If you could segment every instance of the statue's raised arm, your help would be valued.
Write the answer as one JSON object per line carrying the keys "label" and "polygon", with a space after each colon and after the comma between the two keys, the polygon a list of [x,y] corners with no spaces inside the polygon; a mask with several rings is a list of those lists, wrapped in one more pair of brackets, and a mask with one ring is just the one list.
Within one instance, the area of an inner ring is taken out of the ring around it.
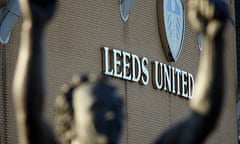
{"label": "statue's raised arm", "polygon": [[[46,47],[44,42],[46,25],[52,16],[55,10],[56,4],[56,0],[20,0],[24,18],[22,29],[21,42],[13,84],[13,90],[14,104],[16,113],[18,132],[20,144],[54,144],[58,143],[52,130],[43,119],[43,103],[45,95],[45,65]],[[96,77],[92,75],[85,75],[81,77],[75,76],[71,83],[61,90],[60,94],[56,99],[55,115],[56,123],[56,136],[60,143],[67,144],[115,144],[119,142],[122,127],[123,115],[123,103],[112,84],[102,77]]]}
{"label": "statue's raised arm", "polygon": [[45,92],[45,55],[46,47],[44,42],[45,34],[45,28],[47,23],[52,16],[55,10],[56,4],[56,0],[20,0],[20,3],[22,10],[24,18],[22,26],[21,39],[20,47],[17,62],[13,83],[13,91],[14,103],[17,121],[18,132],[20,144],[52,144],[56,143],[53,134],[50,129],[46,124],[43,119],[43,103]]}
{"label": "statue's raised arm", "polygon": [[200,61],[196,81],[196,86],[195,97],[191,102],[191,108],[195,111],[201,114],[206,115],[213,118],[217,118],[221,109],[224,92],[224,87],[223,89],[224,81],[224,44],[223,33],[226,21],[228,15],[227,6],[226,4],[218,0],[190,0],[188,5],[189,9],[189,13],[188,14],[190,22],[193,28],[197,32],[201,32],[203,35],[203,47],[204,49],[200,57]]}
{"label": "statue's raised arm", "polygon": [[216,126],[222,108],[222,104],[224,93],[224,46],[223,33],[226,21],[228,14],[227,5],[219,0],[189,0],[188,7],[188,16],[190,23],[195,31],[202,33],[203,37],[203,50],[200,57],[200,61],[197,75],[196,79],[194,96],[190,103],[191,110],[191,114],[187,118],[166,131],[155,143],[158,144],[198,144],[203,143],[207,136],[213,131]]}

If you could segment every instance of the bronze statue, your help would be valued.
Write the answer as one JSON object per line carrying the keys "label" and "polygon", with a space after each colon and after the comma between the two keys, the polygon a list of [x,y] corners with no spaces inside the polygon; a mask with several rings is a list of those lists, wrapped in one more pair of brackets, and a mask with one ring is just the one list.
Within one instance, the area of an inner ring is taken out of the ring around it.
{"label": "bronze statue", "polygon": [[[224,77],[223,68],[224,70],[223,55],[224,51],[222,34],[224,29],[227,14],[227,8],[222,2],[211,0],[189,0],[189,19],[194,29],[203,33],[204,37],[204,48],[200,60],[200,64],[196,82],[195,96],[191,102],[192,114],[187,118],[172,128],[166,131],[156,142],[162,144],[170,144],[174,143],[187,144],[191,143],[195,144],[202,143],[215,126],[221,110],[223,97],[223,82]],[[53,131],[47,124],[43,118],[43,101],[45,94],[45,61],[46,49],[44,41],[45,35],[45,28],[47,23],[53,15],[56,7],[56,0],[20,0],[24,20],[22,29],[21,42],[14,79],[13,88],[13,92],[16,114],[19,138],[21,144],[50,144],[59,143]],[[121,129],[123,116],[122,111],[122,102],[120,98],[116,96],[115,90],[104,78],[99,79],[91,75],[81,77],[75,76],[70,84],[63,87],[56,101],[56,129],[61,143],[74,144],[80,143],[89,144],[110,144],[118,143]]]}
{"label": "bronze statue", "polygon": [[[46,49],[44,41],[45,35],[45,28],[48,22],[54,13],[56,5],[56,0],[21,0],[20,3],[23,10],[24,20],[22,29],[21,42],[14,79],[13,89],[13,93],[16,113],[19,138],[20,144],[50,144],[59,143],[52,130],[43,119],[43,102],[45,94],[45,61]],[[57,126],[56,128],[60,143],[73,144],[83,143],[86,144],[113,144],[118,143],[122,126],[122,121],[123,117],[122,110],[122,101],[115,92],[115,88],[111,86],[105,78],[98,79],[91,75],[89,76],[83,76],[80,81],[79,77],[75,76],[72,83],[67,87],[63,88],[62,93],[57,97],[56,104],[56,120]]]}
{"label": "bronze statue", "polygon": [[200,61],[196,80],[195,89],[195,93],[193,98],[190,103],[191,110],[192,110],[191,114],[187,118],[166,131],[161,136],[155,143],[158,144],[198,144],[203,143],[206,138],[215,128],[222,108],[222,104],[224,92],[224,52],[225,48],[223,46],[223,33],[226,21],[228,14],[227,6],[223,2],[216,0],[189,0],[188,6],[189,10],[188,14],[189,20],[194,30],[203,34],[203,50],[200,57]]}

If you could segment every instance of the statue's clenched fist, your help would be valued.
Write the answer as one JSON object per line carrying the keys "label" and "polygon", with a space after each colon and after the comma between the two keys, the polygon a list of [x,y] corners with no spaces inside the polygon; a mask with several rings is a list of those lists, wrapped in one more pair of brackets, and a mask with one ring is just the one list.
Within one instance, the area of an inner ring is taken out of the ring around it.
{"label": "statue's clenched fist", "polygon": [[44,24],[52,17],[54,13],[56,8],[57,0],[19,0],[21,5],[23,14],[26,19],[31,19],[33,23],[34,22],[40,24]]}
{"label": "statue's clenched fist", "polygon": [[209,38],[212,38],[216,36],[223,29],[224,23],[222,23],[223,20],[224,22],[228,15],[227,5],[221,1],[219,0],[189,0],[188,7],[189,8],[188,17],[193,29],[197,32],[201,32],[206,36]]}

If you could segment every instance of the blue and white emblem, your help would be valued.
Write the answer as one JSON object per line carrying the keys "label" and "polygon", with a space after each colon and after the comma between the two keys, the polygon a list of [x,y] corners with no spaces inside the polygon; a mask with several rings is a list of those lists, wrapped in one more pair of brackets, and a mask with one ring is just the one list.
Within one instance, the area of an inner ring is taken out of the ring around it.
{"label": "blue and white emblem", "polygon": [[[166,38],[161,38],[162,40],[163,41],[167,41],[167,44],[166,42],[161,42],[166,44],[162,46],[166,48],[163,49],[168,49],[166,53],[169,60],[172,61],[176,61],[180,55],[183,43],[184,36],[185,26],[184,9],[183,4],[181,0],[161,0],[159,1],[163,1],[163,10],[158,10],[161,14],[162,15],[158,16],[159,21],[163,21],[159,23],[165,26],[161,26],[158,28],[164,28],[164,30],[160,30],[160,36]],[[158,9],[160,9],[160,5],[158,3]]]}
{"label": "blue and white emblem", "polygon": [[137,0],[120,0],[120,13],[123,21],[126,22],[127,22],[128,18],[129,18],[129,14],[132,9],[135,5]]}

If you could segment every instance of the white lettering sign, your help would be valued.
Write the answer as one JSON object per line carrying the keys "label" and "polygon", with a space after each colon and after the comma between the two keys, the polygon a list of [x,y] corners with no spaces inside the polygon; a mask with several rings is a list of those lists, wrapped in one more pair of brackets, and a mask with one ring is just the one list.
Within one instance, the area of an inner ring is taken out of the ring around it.
{"label": "white lettering sign", "polygon": [[[144,85],[148,85],[150,78],[150,74],[148,69],[149,61],[148,57],[139,57],[138,55],[116,49],[110,49],[107,47],[103,47],[103,59],[104,57],[103,71],[104,75],[110,76],[130,81],[139,83]],[[167,65],[157,61],[153,61],[152,64],[152,79],[153,87],[158,90],[163,90],[170,93],[181,96],[185,98],[192,99],[194,91],[194,79],[192,74],[180,69],[174,67],[169,65]]]}

